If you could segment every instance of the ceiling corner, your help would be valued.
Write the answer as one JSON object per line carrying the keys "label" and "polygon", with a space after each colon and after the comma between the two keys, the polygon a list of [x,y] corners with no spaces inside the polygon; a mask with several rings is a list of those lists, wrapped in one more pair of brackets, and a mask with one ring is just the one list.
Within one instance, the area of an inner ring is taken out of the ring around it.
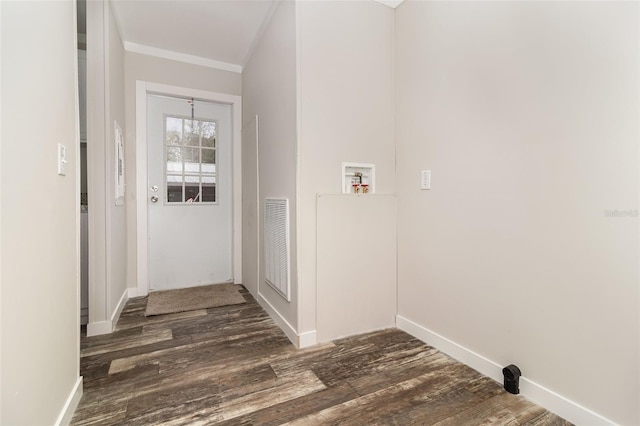
{"label": "ceiling corner", "polygon": [[371,0],[376,2],[387,6],[395,9],[397,7],[405,0]]}

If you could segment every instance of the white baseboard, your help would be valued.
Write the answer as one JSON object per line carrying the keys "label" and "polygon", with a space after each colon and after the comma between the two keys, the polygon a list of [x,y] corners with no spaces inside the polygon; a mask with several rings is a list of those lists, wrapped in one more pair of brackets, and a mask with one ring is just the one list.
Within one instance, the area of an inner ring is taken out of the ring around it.
{"label": "white baseboard", "polygon": [[294,327],[276,310],[262,294],[258,292],[258,302],[282,330],[292,343],[295,346],[299,349],[315,345],[317,342],[316,331],[314,330],[300,334],[298,334]]}
{"label": "white baseboard", "polygon": [[87,324],[87,337],[112,333],[123,309],[128,301],[130,289],[125,289],[109,320],[96,322]]}
{"label": "white baseboard", "polygon": [[265,309],[270,316],[282,330],[292,343],[298,348],[298,335],[296,331],[288,322],[268,301],[259,291],[258,293],[258,301],[261,306]]}
{"label": "white baseboard", "polygon": [[82,396],[83,390],[83,378],[81,375],[77,380],[60,413],[55,423],[56,426],[64,426],[69,425],[72,419],[74,413],[79,403]]}
{"label": "white baseboard", "polygon": [[[397,314],[396,319],[396,327],[434,347],[444,353],[500,383],[503,383],[502,366],[416,323]],[[572,401],[522,376],[520,380],[520,394],[539,405],[573,423],[579,425],[615,425],[615,423]]]}
{"label": "white baseboard", "polygon": [[102,321],[90,323],[87,324],[87,336],[89,337],[111,333],[113,330],[112,322],[109,320],[107,321]]}
{"label": "white baseboard", "polygon": [[138,297],[142,296],[146,296],[146,294],[144,295],[139,295],[139,291],[137,287],[133,288],[128,288],[127,290],[129,299]]}
{"label": "white baseboard", "polygon": [[315,330],[311,330],[313,331],[304,332],[298,335],[298,348],[304,348],[316,345],[318,343],[317,340],[317,331]]}
{"label": "white baseboard", "polygon": [[128,290],[130,289],[125,289],[111,317],[112,330],[114,329],[116,325],[121,313],[125,306],[128,300]]}
{"label": "white baseboard", "polygon": [[503,381],[502,370],[502,366],[450,340],[407,319],[397,314],[396,319],[396,327],[434,347],[442,352],[471,367],[484,375],[489,377],[501,383]]}

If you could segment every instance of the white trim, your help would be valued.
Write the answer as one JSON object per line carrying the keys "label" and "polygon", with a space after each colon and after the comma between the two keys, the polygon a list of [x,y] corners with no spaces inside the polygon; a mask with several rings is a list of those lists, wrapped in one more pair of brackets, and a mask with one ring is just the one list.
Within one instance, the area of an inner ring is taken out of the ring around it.
{"label": "white trim", "polygon": [[55,423],[56,426],[69,425],[71,422],[74,413],[79,403],[83,393],[83,378],[81,375],[77,380],[62,409]]}
{"label": "white trim", "polygon": [[316,345],[318,343],[317,340],[317,333],[316,329],[311,331],[305,332],[298,335],[298,343],[299,341],[298,348],[301,348],[300,349]]}
{"label": "white trim", "polygon": [[147,181],[147,173],[146,160],[144,168],[140,167],[140,159],[147,159],[147,146],[146,142],[147,138],[146,119],[147,114],[146,91],[146,83],[143,81],[136,81],[136,165],[136,250],[137,272],[137,284],[138,296],[146,296],[149,290],[148,277],[148,261],[147,210],[146,199],[148,182]]}
{"label": "white trim", "polygon": [[[79,370],[81,346],[79,333],[82,316],[81,300],[82,296],[81,273],[81,216],[80,209],[76,207],[80,206],[80,186],[81,188],[80,165],[80,118],[79,89],[79,56],[86,58],[86,51],[80,51],[77,49],[78,43],[78,36],[77,31],[74,31],[75,46],[73,58],[74,82],[74,88],[75,94],[74,98],[75,122],[75,151],[75,201],[76,209],[75,218],[76,272],[76,301],[76,334],[75,351],[76,367]],[[83,377],[79,375],[58,416],[55,425],[57,426],[70,424],[74,413],[81,399],[83,391]],[[73,7],[74,16],[77,16],[77,2],[74,2]],[[88,321],[88,307],[84,314],[84,318]]]}
{"label": "white trim", "polygon": [[233,222],[233,244],[232,251],[234,284],[240,284],[243,282],[242,277],[242,100],[241,96],[235,96],[232,104],[232,125],[233,129],[232,158],[233,198],[232,210]]}
{"label": "white trim", "polygon": [[[104,156],[101,160],[104,165],[104,177],[101,175],[98,182],[102,184],[104,192],[104,203],[105,215],[104,230],[105,234],[104,238],[105,244],[105,297],[104,301],[105,311],[105,317],[108,317],[112,299],[113,283],[112,277],[114,273],[113,266],[113,228],[114,224],[113,219],[112,198],[111,182],[108,178],[111,158],[110,149],[112,136],[110,123],[111,119],[111,56],[110,51],[111,47],[110,6],[107,0],[102,3],[103,9],[103,16],[104,56],[104,94],[103,98],[104,104],[104,117],[101,118],[101,127],[104,132],[103,138],[104,144]],[[111,331],[113,331],[113,320],[111,323]],[[91,236],[91,230],[89,230],[89,236]],[[88,166],[87,171],[91,170]],[[114,311],[111,318],[113,318]]]}
{"label": "white trim", "polygon": [[294,328],[269,302],[259,291],[257,299],[259,303],[282,330],[292,343],[295,346],[300,349],[312,346],[317,344],[317,331],[313,330],[299,334],[297,332]]}
{"label": "white trim", "polygon": [[[2,110],[2,103],[0,100],[0,169],[2,168],[2,160],[1,162],[2,154],[3,139],[2,124],[3,119]],[[2,93],[2,81],[3,83],[2,74],[2,57],[0,54],[0,93]],[[0,242],[3,241],[2,236],[2,206],[0,202]],[[2,339],[0,337],[0,366],[2,365],[3,349]],[[0,276],[2,276],[1,272],[2,270],[2,248],[0,245]],[[0,330],[2,330],[2,317],[1,312],[2,308],[0,303]],[[2,5],[0,2],[0,22],[2,22]],[[0,402],[0,415],[0,419],[2,419],[2,403]],[[0,188],[2,188],[2,174],[0,170]],[[2,31],[0,31],[0,46],[2,46]],[[2,400],[2,390],[0,387],[0,401]],[[77,345],[79,346],[79,342]],[[6,35],[5,38],[6,41]]]}
{"label": "white trim", "polygon": [[109,320],[103,321],[95,322],[87,324],[87,337],[91,337],[94,336],[108,334],[113,332],[112,322]]}
{"label": "white trim", "polygon": [[591,425],[595,426],[612,425],[617,425],[612,420],[608,419],[569,399],[537,383],[530,380],[525,377],[521,377],[520,382],[520,391],[523,396],[541,406],[559,415],[574,424],[579,425]]}
{"label": "white trim", "polygon": [[417,324],[397,314],[396,319],[396,327],[423,341],[463,363],[470,366],[479,372],[499,382],[503,381],[502,372],[502,367],[496,363],[440,335]]}
{"label": "white trim", "polygon": [[260,123],[258,113],[255,115],[256,149],[255,156],[256,154],[256,253],[256,282],[255,293],[259,295],[260,289],[260,281],[262,260],[261,245],[261,232],[262,232],[260,219],[261,211],[260,186],[260,141],[259,130],[260,132],[259,123]]}
{"label": "white trim", "polygon": [[186,54],[169,50],[154,47],[125,41],[123,44],[126,51],[182,62],[236,73],[242,73],[242,67],[241,65],[224,62],[198,56]]}
{"label": "white trim", "polygon": [[[80,115],[79,58],[83,58],[86,72],[86,50],[78,50],[78,34],[76,30],[74,34],[75,44],[73,64],[74,74],[74,88],[75,94],[74,98],[75,120],[75,185],[75,216],[76,272],[76,320],[75,363],[79,375],[80,367],[81,341],[79,333],[80,329],[79,325],[88,323],[88,306],[82,309],[82,279],[81,266],[82,238],[81,232],[82,226],[82,215],[79,208],[80,204],[81,178],[81,146]],[[83,391],[83,377],[78,375],[77,379],[58,416],[55,426],[69,425],[82,397]],[[74,2],[73,7],[74,16],[77,16],[77,2]],[[84,92],[86,101],[86,73],[85,71]],[[84,42],[86,49],[86,34]],[[87,117],[85,107],[85,122]],[[88,292],[88,285],[86,291]]]}
{"label": "white trim", "polygon": [[111,317],[112,330],[115,329],[116,324],[119,319],[120,315],[126,304],[128,300],[128,290],[126,287]]}
{"label": "white trim", "polygon": [[[445,337],[397,314],[396,319],[397,328],[421,340],[485,375],[500,383],[503,383],[502,366]],[[614,422],[530,380],[523,376],[520,381],[520,387],[521,395],[552,412],[575,424],[584,425],[615,425]]]}
{"label": "white trim", "polygon": [[234,284],[242,283],[242,174],[241,147],[242,125],[242,100],[240,96],[148,82],[137,80],[136,85],[136,207],[137,215],[136,219],[137,237],[136,247],[137,255],[137,296],[145,296],[149,293],[148,266],[147,173],[147,136],[146,131],[147,103],[146,96],[150,93],[197,99],[231,105],[232,113],[232,126],[233,130],[232,139],[233,152],[232,165],[233,192],[232,213],[233,240],[232,255]]}
{"label": "white trim", "polygon": [[136,286],[136,288],[128,288],[127,290],[129,299],[139,297],[139,290]]}
{"label": "white trim", "polygon": [[269,302],[259,291],[258,293],[258,301],[259,303],[282,330],[289,339],[296,347],[300,348],[299,343],[299,336],[294,328]]}
{"label": "white trim", "polygon": [[[302,209],[300,200],[302,199],[300,182],[302,178],[301,161],[302,115],[302,61],[298,58],[302,58],[302,37],[301,32],[302,20],[301,3],[294,1],[295,23],[296,30],[295,33],[296,65],[296,128],[295,151],[295,213],[296,228],[295,231],[295,245],[294,250],[298,251],[300,247],[303,247],[303,232],[298,231]],[[317,327],[317,285],[313,292],[312,304],[314,310],[313,315],[308,314],[306,310],[300,309],[303,300],[305,300],[305,294],[308,290],[297,284],[301,282],[301,261],[296,252],[296,264],[291,266],[295,268],[295,274],[293,284],[297,288],[296,301],[298,305],[297,314],[297,322],[300,327],[306,327],[311,323],[313,327]],[[313,263],[317,273],[317,256]]]}
{"label": "white trim", "polygon": [[121,313],[125,306],[128,300],[129,296],[130,289],[126,288],[124,291],[112,315],[111,316],[110,320],[96,322],[87,324],[87,337],[112,333],[116,325]]}

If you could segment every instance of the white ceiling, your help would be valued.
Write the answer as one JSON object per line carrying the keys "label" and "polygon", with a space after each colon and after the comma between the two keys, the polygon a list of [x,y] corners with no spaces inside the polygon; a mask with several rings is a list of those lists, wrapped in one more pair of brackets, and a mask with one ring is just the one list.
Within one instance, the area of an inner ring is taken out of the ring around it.
{"label": "white ceiling", "polygon": [[[198,63],[197,58],[209,61],[209,65],[230,65],[240,68],[244,65],[253,47],[254,41],[261,31],[263,24],[270,14],[275,0],[112,0],[113,8],[126,49],[146,53],[177,58],[172,52],[182,54],[182,59],[188,58],[187,54]],[[207,61],[200,61],[204,66]]]}
{"label": "white ceiling", "polygon": [[[195,63],[201,65],[241,72],[279,0],[112,0],[113,9],[126,50]],[[374,0],[395,8],[403,0]]]}

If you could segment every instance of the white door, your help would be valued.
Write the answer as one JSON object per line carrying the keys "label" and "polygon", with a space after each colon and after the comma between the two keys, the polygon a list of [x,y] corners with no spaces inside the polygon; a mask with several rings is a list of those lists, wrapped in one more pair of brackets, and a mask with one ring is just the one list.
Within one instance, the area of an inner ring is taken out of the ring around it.
{"label": "white door", "polygon": [[147,161],[148,179],[147,184],[148,220],[148,261],[149,285],[151,290],[166,290],[233,281],[232,264],[232,236],[231,105],[155,95],[147,95],[147,134],[148,156]]}

